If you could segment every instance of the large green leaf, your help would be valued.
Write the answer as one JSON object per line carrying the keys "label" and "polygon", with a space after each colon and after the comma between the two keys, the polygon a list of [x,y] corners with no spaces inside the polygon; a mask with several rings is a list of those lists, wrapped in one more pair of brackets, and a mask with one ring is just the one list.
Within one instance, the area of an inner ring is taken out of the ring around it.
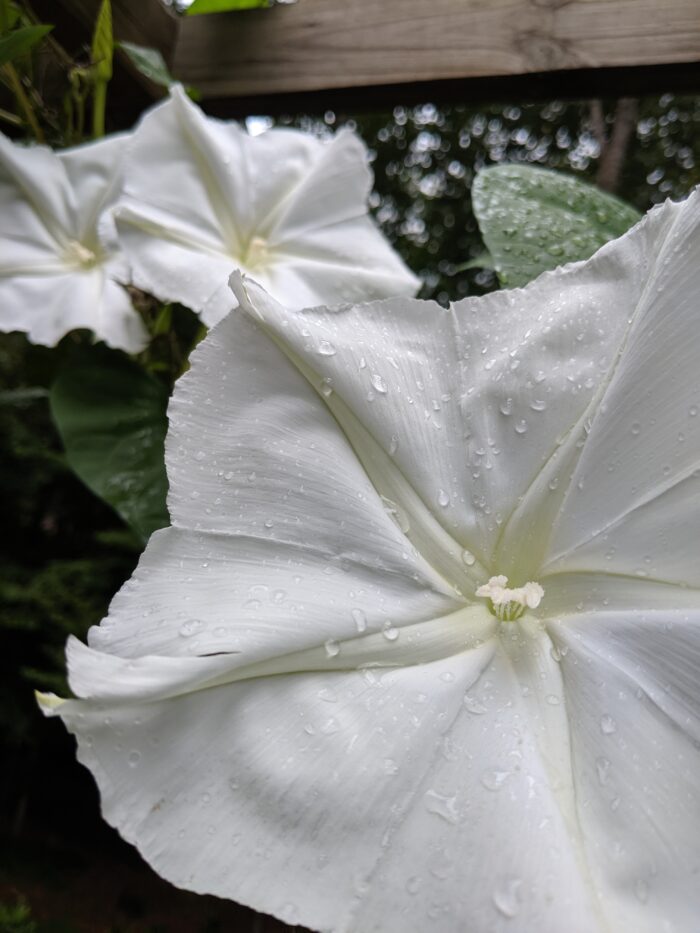
{"label": "large green leaf", "polygon": [[167,393],[164,387],[124,354],[99,345],[75,356],[65,364],[51,390],[51,410],[64,444],[67,460],[74,471],[91,490],[111,505],[144,540],[156,529],[169,524],[166,502],[167,482],[164,461],[164,441],[167,425]]}
{"label": "large green leaf", "polygon": [[486,168],[479,172],[472,188],[473,208],[483,237],[502,285],[511,287],[524,285],[544,271],[568,262],[586,259],[605,243],[621,235],[642,217],[636,210],[618,199],[572,177],[549,170],[525,165],[503,165]]}
{"label": "large green leaf", "polygon": [[19,28],[0,38],[0,67],[16,59],[29,51],[38,43],[54,28],[50,25],[39,25]]}
{"label": "large green leaf", "polygon": [[270,0],[195,0],[186,11],[187,15],[192,15],[238,11],[259,8],[268,7],[272,5]]}

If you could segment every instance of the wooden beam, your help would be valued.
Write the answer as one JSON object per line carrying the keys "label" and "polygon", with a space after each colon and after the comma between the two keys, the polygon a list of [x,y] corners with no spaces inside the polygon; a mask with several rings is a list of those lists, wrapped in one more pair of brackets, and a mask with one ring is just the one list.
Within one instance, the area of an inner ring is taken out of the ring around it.
{"label": "wooden beam", "polygon": [[[395,99],[402,97],[401,90],[447,86],[465,88],[470,81],[482,87],[502,79],[533,75],[540,84],[549,77],[548,96],[562,95],[567,73],[581,77],[601,69],[629,69],[624,93],[635,93],[635,76],[648,85],[648,69],[663,65],[692,70],[696,87],[700,86],[700,4],[697,0],[381,0],[301,0],[296,4],[230,14],[188,17],[181,21],[172,67],[177,78],[198,88],[209,100],[245,99],[254,110],[256,100],[297,100],[299,95],[316,95],[331,102],[334,90],[351,103],[374,96],[370,89],[392,89]],[[521,77],[519,98],[528,97],[527,83]]]}

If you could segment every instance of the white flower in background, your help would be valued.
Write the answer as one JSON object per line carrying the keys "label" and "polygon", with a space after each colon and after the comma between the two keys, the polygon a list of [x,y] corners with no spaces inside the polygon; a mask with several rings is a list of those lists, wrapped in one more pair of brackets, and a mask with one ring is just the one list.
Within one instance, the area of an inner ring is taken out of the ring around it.
{"label": "white flower in background", "polygon": [[168,100],[145,115],[135,132],[128,155],[124,197],[117,213],[119,235],[132,264],[135,284],[163,300],[181,302],[199,313],[208,326],[217,323],[235,304],[227,279],[235,267],[251,274],[273,294],[293,307],[414,294],[421,283],[405,266],[366,212],[372,179],[364,145],[356,135],[344,130],[327,142],[293,129],[274,129],[253,137],[237,125],[208,118],[188,99],[181,87],[174,87]]}
{"label": "white flower in background", "polygon": [[125,140],[121,135],[56,153],[47,148],[18,146],[0,134],[0,332],[25,331],[32,342],[52,346],[73,329],[86,327],[111,346],[133,352],[142,349],[148,336],[124,288],[118,282],[128,280],[128,265],[116,242],[116,234],[107,212],[117,198],[121,181],[121,164]]}
{"label": "white flower in background", "polygon": [[588,261],[545,274],[527,287],[459,302],[450,309],[406,298],[332,310],[287,311],[251,282],[234,281],[241,306],[204,340],[172,399],[167,450],[173,527],[154,533],[137,570],[85,647],[73,639],[68,646],[70,684],[80,700],[43,699],[77,737],[80,757],[99,783],[104,814],[164,877],[182,887],[227,897],[314,929],[392,933],[516,931],[520,933],[694,933],[700,913],[700,397],[699,193],[682,204],[667,203]]}

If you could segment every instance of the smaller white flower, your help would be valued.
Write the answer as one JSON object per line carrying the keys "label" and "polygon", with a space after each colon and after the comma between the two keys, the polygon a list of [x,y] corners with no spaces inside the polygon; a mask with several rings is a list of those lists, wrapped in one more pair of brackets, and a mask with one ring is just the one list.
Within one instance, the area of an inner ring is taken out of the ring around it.
{"label": "smaller white flower", "polygon": [[144,347],[148,335],[120,281],[126,281],[129,267],[118,247],[114,226],[108,212],[119,194],[124,137],[120,135],[57,153],[45,147],[26,147],[15,144],[0,133],[0,332],[24,331],[32,342],[53,347],[70,330],[87,327],[110,346],[134,352]]}
{"label": "smaller white flower", "polygon": [[199,313],[206,325],[215,325],[236,303],[227,285],[230,272],[237,267],[250,274],[274,296],[294,308],[417,293],[420,282],[405,266],[366,212],[372,181],[365,147],[357,136],[346,129],[327,142],[293,129],[273,129],[254,137],[236,124],[208,118],[187,97],[181,87],[174,87],[168,100],[145,115],[134,134],[127,156],[124,193],[116,213],[119,235],[131,264],[135,284],[165,301],[179,301]]}

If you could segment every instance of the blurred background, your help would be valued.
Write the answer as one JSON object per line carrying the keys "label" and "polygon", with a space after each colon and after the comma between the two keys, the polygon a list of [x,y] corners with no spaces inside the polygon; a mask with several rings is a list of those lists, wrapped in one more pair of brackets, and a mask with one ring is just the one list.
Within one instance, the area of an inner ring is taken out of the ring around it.
{"label": "blurred background", "polygon": [[[89,773],[75,761],[73,741],[58,721],[43,720],[34,702],[33,689],[65,692],[62,648],[69,633],[83,638],[89,626],[100,622],[114,593],[135,567],[142,545],[107,506],[91,494],[67,467],[48,411],[47,390],[63,357],[70,352],[71,337],[52,350],[30,345],[20,334],[0,334],[0,740],[0,933],[215,933],[229,930],[258,932],[288,929],[283,925],[233,904],[180,892],[158,878],[100,817],[98,797]],[[362,136],[370,151],[376,181],[370,205],[375,219],[411,268],[423,278],[422,296],[445,302],[496,288],[494,273],[469,265],[483,250],[470,202],[470,186],[479,167],[500,162],[528,162],[583,177],[643,210],[668,197],[683,197],[700,179],[699,98],[668,94],[639,99],[525,102],[511,101],[485,106],[397,105],[389,112],[292,114],[281,117],[249,116],[246,121],[250,133],[259,133],[276,124],[293,125],[323,136],[349,124]],[[186,309],[179,309],[183,329],[191,325]]]}

